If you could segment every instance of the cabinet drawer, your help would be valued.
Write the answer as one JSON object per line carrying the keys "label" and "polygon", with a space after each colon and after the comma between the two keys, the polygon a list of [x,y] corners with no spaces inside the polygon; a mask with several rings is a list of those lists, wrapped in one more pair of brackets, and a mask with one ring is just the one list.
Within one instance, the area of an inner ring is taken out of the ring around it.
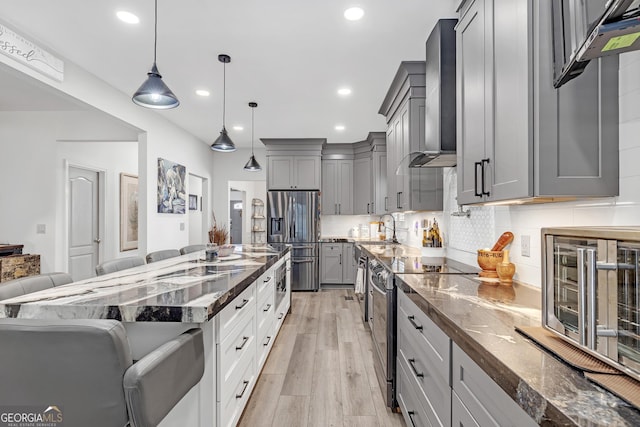
{"label": "cabinet drawer", "polygon": [[273,296],[270,298],[264,298],[260,301],[256,307],[256,314],[257,328],[259,332],[264,324],[272,321],[275,316],[275,309],[274,305]]}
{"label": "cabinet drawer", "polygon": [[224,308],[220,312],[216,317],[218,336],[217,342],[222,342],[238,324],[240,319],[248,313],[255,314],[255,286],[253,283]]}
{"label": "cabinet drawer", "polygon": [[257,369],[258,373],[259,373],[267,357],[275,339],[275,320],[272,316],[269,320],[264,323],[263,327],[259,329],[258,334],[258,338],[256,342],[256,349]]}
{"label": "cabinet drawer", "polygon": [[452,391],[452,426],[467,427],[480,427],[479,425],[454,391]]}
{"label": "cabinet drawer", "polygon": [[428,361],[423,350],[418,352],[417,348],[420,343],[409,339],[407,332],[412,332],[405,327],[399,326],[398,343],[398,354],[397,363],[403,365],[405,371],[409,378],[409,382],[414,388],[416,395],[432,425],[450,425],[451,413],[451,389],[449,385],[448,372],[438,372]]}
{"label": "cabinet drawer", "polygon": [[435,373],[448,385],[450,385],[449,375],[450,369],[450,350],[451,342],[449,337],[420,309],[414,304],[404,292],[400,291],[398,294],[398,330],[406,331],[406,336],[403,342],[398,342],[398,350],[402,349],[402,345],[406,342],[412,343],[419,359],[425,364],[425,368],[428,372]]}
{"label": "cabinet drawer", "polygon": [[218,363],[220,367],[219,373],[220,377],[218,381],[225,382],[233,375],[234,370],[241,369],[240,364],[244,354],[253,352],[255,354],[255,344],[257,337],[256,330],[255,317],[252,315],[242,318],[242,322],[237,325],[237,326],[219,346]]}
{"label": "cabinet drawer", "polygon": [[411,383],[404,364],[399,359],[397,365],[397,400],[400,407],[406,423],[407,427],[427,427],[432,425],[422,405],[420,404],[415,390]]}
{"label": "cabinet drawer", "polygon": [[248,352],[240,359],[239,367],[227,381],[218,381],[219,386],[218,395],[220,397],[218,414],[219,418],[218,426],[228,427],[236,425],[253,389],[257,377],[255,369],[255,346],[252,347],[254,351]]}
{"label": "cabinet drawer", "polygon": [[257,300],[259,301],[266,297],[269,293],[273,297],[274,289],[274,280],[273,269],[271,268],[264,273],[256,280],[256,286]]}
{"label": "cabinet drawer", "polygon": [[517,427],[537,425],[529,415],[503,390],[464,352],[457,345],[453,344],[452,349],[452,383],[453,389],[464,405],[479,425],[486,426],[512,426]]}

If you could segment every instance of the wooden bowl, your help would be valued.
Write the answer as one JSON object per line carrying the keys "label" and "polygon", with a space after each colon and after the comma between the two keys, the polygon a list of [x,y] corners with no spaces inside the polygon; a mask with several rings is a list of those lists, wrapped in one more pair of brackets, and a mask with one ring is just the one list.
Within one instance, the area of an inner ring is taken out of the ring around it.
{"label": "wooden bowl", "polygon": [[226,244],[218,247],[218,256],[221,257],[225,257],[230,255],[234,252],[235,246],[230,244]]}
{"label": "wooden bowl", "polygon": [[503,261],[503,251],[492,251],[483,249],[477,250],[477,260],[478,264],[483,270],[479,272],[479,276],[484,277],[497,278],[496,266]]}

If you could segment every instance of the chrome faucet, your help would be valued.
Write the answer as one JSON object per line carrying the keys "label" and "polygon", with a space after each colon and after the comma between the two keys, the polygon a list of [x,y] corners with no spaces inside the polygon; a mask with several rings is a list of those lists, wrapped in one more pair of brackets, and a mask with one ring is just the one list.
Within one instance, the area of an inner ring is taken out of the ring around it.
{"label": "chrome faucet", "polygon": [[384,226],[384,222],[382,221],[383,217],[387,216],[391,217],[393,226],[392,231],[393,233],[391,242],[398,245],[399,241],[397,240],[396,233],[396,222],[394,217],[390,214],[384,214],[379,217],[379,224],[378,231],[381,232],[381,228],[383,227],[388,228],[389,227]]}

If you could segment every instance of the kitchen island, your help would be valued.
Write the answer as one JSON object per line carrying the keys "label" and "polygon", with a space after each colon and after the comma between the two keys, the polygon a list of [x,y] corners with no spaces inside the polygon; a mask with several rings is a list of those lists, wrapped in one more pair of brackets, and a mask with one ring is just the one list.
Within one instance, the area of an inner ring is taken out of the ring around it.
{"label": "kitchen island", "polygon": [[[540,289],[516,283],[512,286],[505,286],[478,278],[475,274],[444,274],[426,271],[422,274],[415,274],[417,259],[412,249],[406,249],[407,256],[400,255],[402,247],[362,245],[363,251],[388,265],[411,266],[409,273],[395,273],[399,310],[403,305],[415,308],[416,317],[406,321],[398,311],[398,348],[403,345],[403,324],[411,331],[418,324],[424,337],[430,334],[425,331],[432,331],[442,337],[443,348],[439,355],[439,370],[452,373],[442,380],[447,383],[439,397],[448,395],[450,423],[456,426],[461,419],[461,414],[475,405],[477,410],[471,417],[488,409],[480,407],[476,401],[464,406],[468,401],[487,399],[491,401],[487,406],[494,404],[498,411],[524,416],[525,421],[519,424],[514,417],[509,417],[511,425],[535,424],[553,426],[587,425],[592,426],[640,426],[640,412],[612,394],[591,383],[583,375],[517,332],[514,327],[541,326],[541,294]],[[474,390],[473,379],[465,385],[460,379],[464,370],[468,382],[474,372],[468,368],[472,365],[488,380],[475,382],[477,395],[460,404],[464,397],[457,396]],[[403,362],[400,349],[398,355],[398,373],[402,368],[408,377],[412,378],[416,372],[429,369],[428,363],[422,366],[413,358],[410,364]],[[425,373],[423,377],[411,379],[416,385],[425,377],[432,385],[434,376]],[[491,421],[466,418],[465,422],[478,422],[481,426]],[[436,413],[444,408],[444,404],[433,408]],[[456,269],[468,271],[469,267],[465,268],[455,265]],[[424,316],[425,325],[420,322],[419,316]],[[404,385],[400,382],[400,395]]]}
{"label": "kitchen island", "polygon": [[163,421],[160,426],[226,426],[237,422],[290,305],[290,247],[283,245],[240,245],[232,255],[207,263],[201,251],[6,300],[0,302],[0,317],[43,319],[114,319],[123,322],[131,348],[133,360],[137,360],[170,339],[193,327],[200,327],[204,332],[205,372],[200,382],[180,401]]}

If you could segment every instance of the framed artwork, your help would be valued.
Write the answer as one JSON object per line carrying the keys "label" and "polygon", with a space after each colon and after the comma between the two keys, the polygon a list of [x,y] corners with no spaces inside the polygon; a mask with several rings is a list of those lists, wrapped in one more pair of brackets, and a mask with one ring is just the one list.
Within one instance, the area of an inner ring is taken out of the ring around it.
{"label": "framed artwork", "polygon": [[189,197],[189,210],[197,210],[198,208],[198,197],[199,196],[190,194]]}
{"label": "framed artwork", "polygon": [[162,158],[158,158],[158,186],[157,199],[158,213],[185,214],[186,199],[185,188],[185,180],[186,170],[184,166]]}
{"label": "framed artwork", "polygon": [[128,174],[124,173],[120,173],[120,251],[124,251],[133,250],[138,248],[138,176]]}

